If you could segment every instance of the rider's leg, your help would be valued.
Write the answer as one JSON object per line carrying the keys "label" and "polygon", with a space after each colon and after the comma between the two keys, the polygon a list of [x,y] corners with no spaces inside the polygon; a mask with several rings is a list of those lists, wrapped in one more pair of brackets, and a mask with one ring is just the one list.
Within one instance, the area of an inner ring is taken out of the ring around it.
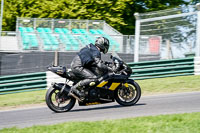
{"label": "rider's leg", "polygon": [[88,85],[92,82],[95,82],[97,80],[97,76],[92,72],[89,70],[85,68],[77,68],[73,69],[73,72],[77,75],[78,75],[84,79],[80,81],[75,85],[71,87],[71,90],[75,93],[80,96],[85,96],[83,95],[85,94],[81,93],[82,92],[78,89],[81,88],[86,85]]}

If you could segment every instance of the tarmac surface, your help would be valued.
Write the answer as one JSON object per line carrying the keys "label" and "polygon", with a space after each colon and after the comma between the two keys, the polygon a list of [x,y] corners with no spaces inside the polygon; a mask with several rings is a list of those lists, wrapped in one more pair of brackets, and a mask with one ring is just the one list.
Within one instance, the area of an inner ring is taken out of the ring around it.
{"label": "tarmac surface", "polygon": [[96,105],[88,106],[80,106],[79,107],[77,103],[72,110],[68,112],[62,113],[55,113],[50,110],[47,106],[27,108],[28,109],[17,109],[6,111],[0,111],[0,129],[5,128],[13,127],[17,127],[21,128],[28,127],[35,125],[46,125],[72,121],[95,121],[102,120],[117,119],[134,117],[145,116],[151,116],[163,114],[187,113],[194,112],[200,112],[200,92],[188,92],[186,93],[165,94],[160,95],[150,96],[142,96],[136,105],[127,107],[124,107],[115,102],[107,104]]}

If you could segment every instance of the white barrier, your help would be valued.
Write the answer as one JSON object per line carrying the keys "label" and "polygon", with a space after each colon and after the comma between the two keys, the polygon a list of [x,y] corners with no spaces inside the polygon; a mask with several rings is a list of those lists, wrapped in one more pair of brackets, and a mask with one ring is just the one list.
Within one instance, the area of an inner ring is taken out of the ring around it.
{"label": "white barrier", "polygon": [[[52,83],[65,83],[66,81],[66,79],[61,77],[58,75],[52,72],[48,71],[46,73],[47,89],[49,89]],[[72,83],[71,81],[66,83],[70,86],[72,86],[73,82]]]}
{"label": "white barrier", "polygon": [[194,75],[200,75],[200,57],[194,57]]}

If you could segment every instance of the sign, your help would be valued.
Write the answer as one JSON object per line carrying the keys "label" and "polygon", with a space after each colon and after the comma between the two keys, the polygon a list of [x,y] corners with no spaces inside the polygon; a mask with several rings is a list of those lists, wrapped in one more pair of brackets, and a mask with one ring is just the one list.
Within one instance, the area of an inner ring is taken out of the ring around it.
{"label": "sign", "polygon": [[153,36],[155,37],[149,37],[149,41],[148,39],[149,43],[149,49],[150,53],[155,54],[159,54],[160,48],[161,38],[157,36]]}

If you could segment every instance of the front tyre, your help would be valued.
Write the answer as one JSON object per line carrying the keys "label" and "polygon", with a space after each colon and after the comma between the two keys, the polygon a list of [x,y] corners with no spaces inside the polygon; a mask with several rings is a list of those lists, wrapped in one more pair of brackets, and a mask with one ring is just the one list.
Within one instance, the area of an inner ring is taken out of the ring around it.
{"label": "front tyre", "polygon": [[52,86],[53,87],[49,88],[46,94],[46,98],[45,98],[47,106],[53,111],[58,113],[65,112],[69,111],[70,110],[74,107],[76,100],[75,98],[67,96],[66,94],[60,95],[60,89],[56,88],[55,88]]}
{"label": "front tyre", "polygon": [[119,103],[121,105],[125,106],[129,106],[133,105],[137,103],[141,96],[141,89],[139,85],[133,80],[130,79],[126,82],[128,83],[122,84],[120,84],[122,85],[118,87],[115,91],[115,98],[118,104]]}

